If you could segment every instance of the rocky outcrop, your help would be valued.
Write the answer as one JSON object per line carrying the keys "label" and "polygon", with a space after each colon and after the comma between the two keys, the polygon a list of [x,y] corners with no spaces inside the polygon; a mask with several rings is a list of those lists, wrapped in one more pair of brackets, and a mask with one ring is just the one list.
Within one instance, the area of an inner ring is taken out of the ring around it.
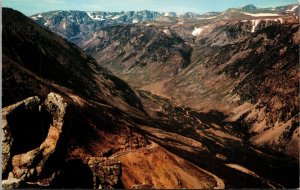
{"label": "rocky outcrop", "polygon": [[[52,157],[57,148],[59,141],[61,141],[61,136],[65,123],[65,118],[67,105],[61,96],[51,92],[43,104],[38,97],[32,97],[3,109],[2,119],[3,121],[2,129],[3,137],[2,168],[3,166],[2,176],[6,178],[9,171],[8,180],[4,182],[9,187],[15,186],[16,181],[28,181],[26,180],[40,177],[47,168],[47,163]],[[39,138],[44,136],[44,139]],[[34,148],[28,151],[32,147]]]}
{"label": "rocky outcrop", "polygon": [[2,180],[2,185],[3,189],[14,189],[22,187],[23,183],[24,182],[20,179],[12,178],[6,180]]}
{"label": "rocky outcrop", "polygon": [[93,173],[93,185],[94,189],[111,188],[117,187],[121,183],[120,179],[121,179],[121,162],[113,158],[95,157],[86,157],[83,161],[89,166]]}
{"label": "rocky outcrop", "polygon": [[[2,175],[4,179],[2,186],[7,189],[27,187],[47,187],[51,185],[54,187],[69,188],[113,188],[119,186],[121,182],[121,166],[120,162],[113,158],[95,157],[87,157],[79,159],[70,159],[65,162],[62,169],[58,169],[49,177],[44,177],[48,172],[50,160],[56,159],[59,147],[58,144],[62,142],[62,133],[67,124],[66,119],[67,105],[64,100],[60,95],[51,92],[43,103],[38,97],[31,97],[10,106],[3,108],[3,113],[2,117],[3,123],[2,130],[3,138],[2,165],[3,171]],[[35,130],[42,133],[24,134],[22,130],[24,128],[30,131]],[[41,143],[39,139],[32,141],[40,136],[45,137]],[[46,120],[48,122],[34,122],[36,121]],[[24,146],[29,142],[32,146]],[[43,131],[38,129],[43,127]],[[35,148],[28,150],[31,147]]]}
{"label": "rocky outcrop", "polygon": [[41,100],[37,97],[31,97],[22,101],[10,106],[6,107],[2,109],[2,174],[7,174],[8,168],[10,167],[12,156],[12,152],[13,144],[16,140],[13,136],[12,131],[14,126],[11,126],[10,119],[18,110],[29,112],[31,111],[39,105],[40,101]]}

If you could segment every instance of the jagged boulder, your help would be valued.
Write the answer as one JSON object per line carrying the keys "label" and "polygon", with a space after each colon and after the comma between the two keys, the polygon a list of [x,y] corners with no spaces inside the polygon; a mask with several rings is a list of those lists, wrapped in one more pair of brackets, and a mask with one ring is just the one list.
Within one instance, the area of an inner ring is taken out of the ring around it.
{"label": "jagged boulder", "polygon": [[[45,166],[56,150],[61,137],[62,131],[65,124],[65,120],[67,104],[66,104],[61,96],[51,92],[47,97],[43,104],[38,97],[31,97],[3,109],[2,118],[3,123],[2,128],[2,142],[3,146],[2,157],[2,177],[4,178],[8,177],[7,187],[14,187],[15,181],[25,181],[30,178],[37,178],[42,175],[43,171],[47,169]],[[9,180],[14,182],[10,184]]]}

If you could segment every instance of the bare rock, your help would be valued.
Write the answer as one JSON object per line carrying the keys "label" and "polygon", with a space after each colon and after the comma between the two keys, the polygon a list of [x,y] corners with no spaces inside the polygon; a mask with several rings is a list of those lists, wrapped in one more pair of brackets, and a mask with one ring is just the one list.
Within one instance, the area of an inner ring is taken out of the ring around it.
{"label": "bare rock", "polygon": [[2,109],[2,173],[4,174],[8,173],[7,169],[11,160],[12,156],[12,149],[14,138],[12,135],[10,123],[8,122],[8,118],[16,112],[20,110],[30,111],[40,103],[40,99],[37,97],[31,97],[24,100],[10,106],[6,107]]}
{"label": "bare rock", "polygon": [[[61,174],[53,175],[50,178],[43,174],[50,173],[54,171],[48,171],[50,163],[49,161],[55,159],[55,154],[58,149],[58,145],[61,141],[62,132],[65,125],[67,105],[61,96],[51,92],[47,97],[45,101],[41,103],[39,97],[32,97],[8,107],[4,108],[3,117],[4,124],[1,130],[5,131],[3,141],[4,146],[3,157],[3,163],[8,179],[4,181],[7,188],[16,188],[20,187],[20,182],[24,183],[25,187],[48,187],[52,184],[56,184],[57,187],[72,188],[113,188],[120,184],[121,174],[121,165],[118,160],[101,157],[89,157],[82,159],[67,160]],[[29,135],[27,132],[28,130],[32,132]]]}
{"label": "bare rock", "polygon": [[27,168],[22,168],[16,167],[14,168],[13,169],[13,177],[15,178],[24,180],[27,176],[28,172],[29,174],[29,169]]}
{"label": "bare rock", "polygon": [[24,182],[23,180],[15,178],[9,178],[11,179],[3,180],[2,181],[2,188],[5,189],[14,189],[22,187],[22,185]]}
{"label": "bare rock", "polygon": [[[9,173],[8,169],[11,167],[10,177],[25,180],[33,176],[38,178],[46,168],[47,161],[51,158],[56,150],[58,142],[61,140],[61,135],[64,123],[67,105],[61,96],[54,93],[50,93],[44,103],[40,105],[40,99],[37,97],[32,97],[3,109],[2,119],[3,121],[2,129],[3,149],[2,155],[3,159],[2,163],[3,173]],[[31,132],[29,135],[27,131]]]}
{"label": "bare rock", "polygon": [[59,95],[54,93],[50,93],[45,101],[43,105],[48,112],[51,113],[53,119],[49,129],[47,137],[40,147],[40,150],[42,150],[43,159],[41,159],[37,167],[37,171],[38,175],[40,175],[42,171],[43,167],[45,163],[54,152],[58,143],[59,142],[62,131],[63,125],[64,127],[64,122],[66,111],[67,104],[64,102],[63,98]]}
{"label": "bare rock", "polygon": [[12,164],[13,168],[23,166],[29,167],[33,166],[35,159],[39,153],[41,153],[40,149],[38,148],[33,150],[32,150],[26,153],[22,154],[15,155],[12,160]]}
{"label": "bare rock", "polygon": [[86,157],[84,161],[90,168],[93,173],[94,177],[94,188],[100,188],[98,187],[105,188],[113,188],[117,186],[120,182],[121,176],[121,166],[120,161],[119,161],[115,159],[100,157]]}

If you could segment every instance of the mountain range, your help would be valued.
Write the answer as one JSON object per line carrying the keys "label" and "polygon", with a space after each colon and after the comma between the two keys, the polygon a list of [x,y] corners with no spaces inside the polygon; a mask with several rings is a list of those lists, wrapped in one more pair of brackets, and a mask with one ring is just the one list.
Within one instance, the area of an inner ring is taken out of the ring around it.
{"label": "mountain range", "polygon": [[[103,28],[116,25],[120,25],[135,24],[147,21],[164,20],[162,19],[176,21],[180,23],[185,19],[197,18],[202,19],[206,19],[212,16],[220,15],[222,18],[221,12],[207,12],[202,15],[194,13],[188,12],[181,15],[171,12],[161,13],[154,11],[145,10],[143,11],[113,12],[95,11],[90,12],[80,11],[54,11],[32,15],[31,18],[41,25],[46,27],[63,37],[72,42],[79,44],[81,39],[84,38],[93,36],[93,32]],[[257,8],[253,5],[248,5],[246,6],[235,10],[239,12],[244,11],[257,13],[262,12],[266,12],[276,14],[294,14],[299,13],[299,7],[296,5],[281,6],[281,7],[262,9]]]}
{"label": "mountain range", "polygon": [[234,8],[221,12],[209,12],[201,15],[189,12],[181,15],[171,12],[139,11],[117,12],[52,11],[27,17],[14,9],[3,8],[3,49],[2,134],[2,184],[4,188],[126,188],[133,189],[166,188],[217,189],[232,188],[299,188],[299,68],[299,4],[263,9],[248,5],[241,8]]}

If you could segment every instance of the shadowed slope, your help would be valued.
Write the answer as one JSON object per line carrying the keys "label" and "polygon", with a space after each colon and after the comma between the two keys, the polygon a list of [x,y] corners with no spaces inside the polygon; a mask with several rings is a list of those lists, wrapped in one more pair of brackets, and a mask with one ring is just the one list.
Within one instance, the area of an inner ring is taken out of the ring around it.
{"label": "shadowed slope", "polygon": [[[100,102],[106,102],[110,104],[114,104],[118,101],[122,110],[132,106],[138,109],[142,109],[142,105],[134,93],[126,83],[115,77],[108,71],[97,65],[94,59],[86,54],[75,45],[66,41],[44,28],[35,23],[30,19],[11,9],[3,9],[3,44],[4,66],[4,71],[8,71],[5,66],[6,60],[15,62],[22,67],[29,70],[38,76],[60,85],[70,88],[75,92],[90,99]],[[3,93],[3,106],[26,97],[31,94],[22,94],[22,97],[14,97],[15,93]],[[9,82],[5,82],[3,87],[5,92],[14,90]],[[4,72],[4,80],[12,76]]]}

